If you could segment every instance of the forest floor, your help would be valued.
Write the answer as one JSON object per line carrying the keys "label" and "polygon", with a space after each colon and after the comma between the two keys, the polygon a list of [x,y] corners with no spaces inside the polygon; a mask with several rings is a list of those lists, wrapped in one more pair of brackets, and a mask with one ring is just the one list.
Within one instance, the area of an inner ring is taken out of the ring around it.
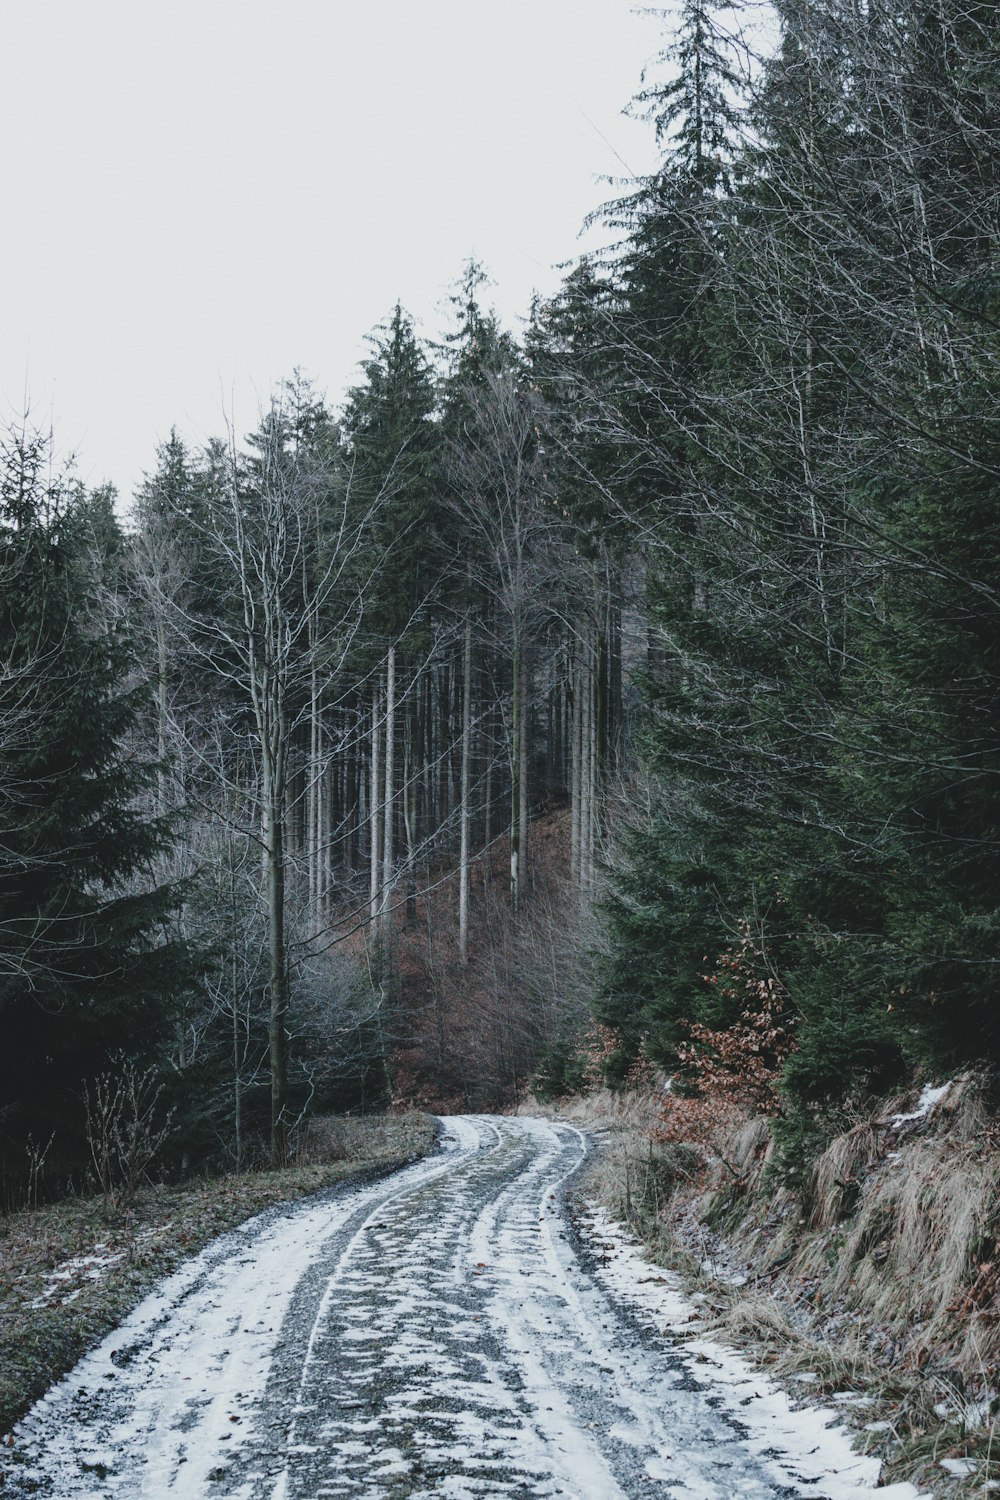
{"label": "forest floor", "polygon": [[146,1186],[123,1205],[102,1196],[76,1197],[0,1217],[0,1434],[7,1434],[18,1418],[61,1376],[122,1321],[155,1284],[221,1234],[271,1206],[303,1198],[340,1183],[349,1184],[385,1174],[432,1151],[440,1127],[430,1115],[415,1112],[406,1115],[314,1121],[299,1163],[282,1169],[201,1178],[176,1186]]}
{"label": "forest floor", "polygon": [[997,1290],[1000,1163],[997,1121],[973,1075],[936,1088],[929,1086],[881,1103],[827,1147],[796,1194],[779,1186],[767,1169],[771,1147],[766,1121],[749,1121],[723,1148],[725,1163],[713,1151],[659,1140],[660,1105],[655,1088],[613,1094],[600,1090],[547,1108],[528,1098],[520,1108],[574,1122],[604,1141],[587,1186],[597,1202],[635,1231],[651,1260],[676,1277],[697,1310],[692,1333],[717,1339],[737,1350],[799,1398],[833,1404],[853,1430],[860,1450],[882,1458],[884,1483],[909,1480],[923,1492],[947,1500],[1000,1493],[1000,1304]]}

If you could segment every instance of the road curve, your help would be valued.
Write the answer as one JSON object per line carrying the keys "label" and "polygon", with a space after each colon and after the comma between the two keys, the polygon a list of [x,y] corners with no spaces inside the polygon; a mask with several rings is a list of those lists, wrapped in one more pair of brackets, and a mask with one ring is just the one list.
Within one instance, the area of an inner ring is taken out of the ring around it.
{"label": "road curve", "polygon": [[219,1240],[161,1285],[115,1334],[35,1407],[15,1433],[15,1449],[3,1461],[3,1497],[171,1497],[234,1496],[241,1500],[305,1500],[314,1497],[562,1497],[567,1500],[662,1496],[725,1500],[824,1494],[814,1476],[789,1484],[696,1378],[684,1354],[642,1328],[593,1272],[592,1257],[578,1250],[563,1191],[588,1152],[585,1138],[569,1125],[517,1118],[469,1116],[446,1120],[442,1152],[378,1182],[269,1212]]}

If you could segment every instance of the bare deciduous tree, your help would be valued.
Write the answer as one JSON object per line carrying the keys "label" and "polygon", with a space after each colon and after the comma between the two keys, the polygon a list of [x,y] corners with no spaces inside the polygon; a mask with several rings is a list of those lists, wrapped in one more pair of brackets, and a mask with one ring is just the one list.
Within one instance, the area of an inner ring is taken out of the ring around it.
{"label": "bare deciduous tree", "polygon": [[[316,733],[317,674],[335,682],[350,652],[364,615],[366,569],[364,554],[374,507],[358,512],[332,446],[298,434],[288,407],[276,400],[263,420],[249,459],[231,443],[220,485],[193,523],[218,592],[211,612],[194,613],[182,597],[163,591],[159,600],[209,679],[218,682],[217,721],[229,744],[220,759],[234,797],[229,807],[244,806],[244,830],[259,843],[265,880],[270,1013],[271,1147],[275,1162],[286,1160],[291,1119],[288,1086],[290,813],[296,796],[312,796],[329,760],[342,748]],[[289,763],[291,744],[306,736],[312,751],[304,785],[293,788]],[[315,853],[323,840],[314,830],[309,841]]]}

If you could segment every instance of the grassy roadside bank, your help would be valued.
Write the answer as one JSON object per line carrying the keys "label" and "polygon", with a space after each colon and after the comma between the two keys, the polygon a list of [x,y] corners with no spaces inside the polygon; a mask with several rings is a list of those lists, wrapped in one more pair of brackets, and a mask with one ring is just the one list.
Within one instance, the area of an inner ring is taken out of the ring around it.
{"label": "grassy roadside bank", "polygon": [[271,1205],[301,1198],[336,1184],[392,1170],[429,1153],[436,1142],[437,1124],[429,1114],[416,1113],[356,1120],[315,1121],[301,1162],[286,1169],[200,1179],[177,1186],[152,1186],[142,1190],[126,1208],[116,1207],[103,1197],[74,1198],[0,1218],[0,1435],[5,1435],[31,1405],[138,1304],[155,1283],[217,1236]]}
{"label": "grassy roadside bank", "polygon": [[603,1143],[583,1190],[639,1235],[653,1260],[678,1274],[694,1305],[691,1337],[712,1337],[751,1358],[796,1396],[840,1410],[862,1449],[883,1459],[883,1484],[908,1479],[924,1494],[947,1500],[1000,1493],[1000,1301],[997,1294],[1000,1157],[997,1121],[974,1077],[965,1075],[944,1087],[888,1099],[827,1146],[796,1194],[776,1183],[767,1169],[772,1145],[766,1121],[748,1120],[714,1151],[657,1136],[661,1108],[654,1090],[612,1094],[602,1091],[563,1102],[555,1112],[525,1101],[525,1113],[554,1113],[596,1133]]}

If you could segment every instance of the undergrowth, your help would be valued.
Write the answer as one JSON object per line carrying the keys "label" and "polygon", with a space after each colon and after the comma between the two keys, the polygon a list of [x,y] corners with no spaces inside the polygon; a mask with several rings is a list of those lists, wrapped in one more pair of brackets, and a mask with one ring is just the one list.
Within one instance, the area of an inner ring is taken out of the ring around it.
{"label": "undergrowth", "polygon": [[882,1457],[884,1483],[907,1479],[934,1497],[982,1497],[1000,1489],[1000,1129],[982,1078],[970,1072],[951,1081],[930,1109],[919,1109],[919,1090],[881,1103],[804,1160],[796,1185],[770,1168],[778,1152],[768,1120],[746,1115],[718,1131],[702,1101],[690,1140],[683,1137],[683,1108],[669,1102],[670,1131],[664,1133],[664,1082],[636,1091],[591,1090],[586,1096],[562,1100],[554,1111],[595,1132],[604,1144],[588,1179],[588,1191],[643,1239],[655,1261],[677,1271],[695,1297],[697,1337],[710,1333],[739,1347],[777,1377],[799,1399],[821,1398],[841,1410],[864,1449]]}

